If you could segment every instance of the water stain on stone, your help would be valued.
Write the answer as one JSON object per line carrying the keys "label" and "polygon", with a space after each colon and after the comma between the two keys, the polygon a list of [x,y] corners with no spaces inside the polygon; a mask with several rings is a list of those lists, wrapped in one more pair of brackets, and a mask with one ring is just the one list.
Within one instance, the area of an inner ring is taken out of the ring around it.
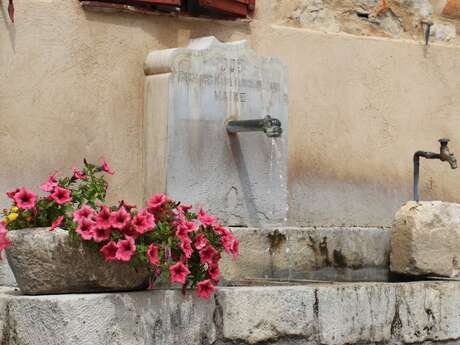
{"label": "water stain on stone", "polygon": [[340,250],[334,249],[333,254],[333,262],[335,267],[338,267],[343,268],[347,267],[347,263],[346,258],[342,253]]}
{"label": "water stain on stone", "polygon": [[269,247],[270,254],[272,254],[280,251],[282,246],[286,241],[286,236],[283,234],[278,231],[280,230],[276,230],[267,235],[270,245],[270,249]]}
{"label": "water stain on stone", "polygon": [[323,238],[319,245],[319,250],[321,255],[325,261],[326,265],[331,265],[331,263],[329,257],[329,252],[328,248],[327,237],[323,237]]}

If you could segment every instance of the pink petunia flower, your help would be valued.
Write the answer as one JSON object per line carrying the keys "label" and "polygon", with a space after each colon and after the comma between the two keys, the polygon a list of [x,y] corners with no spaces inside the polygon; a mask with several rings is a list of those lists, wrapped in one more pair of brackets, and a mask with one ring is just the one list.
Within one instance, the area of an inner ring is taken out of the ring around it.
{"label": "pink petunia flower", "polygon": [[154,218],[150,213],[146,212],[140,212],[132,219],[132,224],[135,229],[139,234],[143,234],[148,230],[153,228],[155,224],[154,223]]}
{"label": "pink petunia flower", "polygon": [[7,231],[3,224],[3,226],[4,230],[1,230],[1,227],[3,223],[0,223],[0,260],[2,260],[1,253],[4,249],[8,247],[12,244],[10,240],[8,240],[7,235]]}
{"label": "pink petunia flower", "polygon": [[133,209],[134,209],[138,206],[135,205],[126,203],[124,200],[121,200],[119,203],[119,208],[123,207],[124,209],[125,207],[126,211],[130,212],[132,208]]}
{"label": "pink petunia flower", "polygon": [[140,215],[147,218],[146,219],[147,223],[151,224],[152,229],[153,228],[156,226],[155,222],[156,220],[154,216],[147,210],[143,208],[137,213]]}
{"label": "pink petunia flower", "polygon": [[61,205],[71,201],[72,199],[70,190],[58,186],[56,187],[55,187],[53,192],[50,196],[50,198],[56,202],[57,204]]}
{"label": "pink petunia flower", "polygon": [[230,251],[235,259],[236,258],[239,256],[239,240],[235,238],[235,239],[233,243],[232,247]]}
{"label": "pink petunia flower", "polygon": [[168,200],[168,199],[165,194],[159,194],[152,196],[147,202],[147,206],[152,209],[155,210],[156,210],[162,207]]}
{"label": "pink petunia flower", "polygon": [[109,242],[100,249],[100,252],[104,255],[105,261],[113,261],[117,260],[116,254],[118,249],[117,245],[113,240]]}
{"label": "pink petunia flower", "polygon": [[176,283],[185,284],[185,282],[187,277],[190,273],[189,269],[181,262],[175,262],[177,263],[169,267],[170,277],[170,282],[172,283]]}
{"label": "pink petunia flower", "polygon": [[209,265],[208,264],[208,269],[207,271],[209,276],[213,281],[217,281],[221,273],[218,265],[214,263]]}
{"label": "pink petunia flower", "polygon": [[199,221],[205,226],[212,226],[216,223],[217,219],[217,218],[210,215],[206,213],[205,212],[202,208],[200,208],[197,215]]}
{"label": "pink petunia flower", "polygon": [[186,230],[184,231],[191,232],[196,231],[198,228],[198,224],[194,223],[196,222],[188,221],[181,221],[183,222],[179,222],[178,227],[183,228]]}
{"label": "pink petunia flower", "polygon": [[82,171],[75,167],[72,167],[73,175],[73,179],[78,180],[86,180],[87,178],[86,174]]}
{"label": "pink petunia flower", "polygon": [[99,243],[109,239],[111,235],[112,231],[112,229],[110,228],[98,228],[96,224],[92,229],[91,231],[93,239],[95,242]]}
{"label": "pink petunia flower", "polygon": [[201,233],[195,238],[195,242],[194,244],[196,249],[199,250],[200,250],[206,247],[209,243],[205,235]]}
{"label": "pink petunia flower", "polygon": [[8,247],[12,244],[11,241],[8,240],[7,235],[8,231],[6,227],[6,223],[4,222],[0,222],[0,260],[2,260],[1,253],[4,249]]}
{"label": "pink petunia flower", "polygon": [[102,206],[100,212],[96,215],[95,219],[97,224],[97,227],[102,228],[110,228],[111,226],[111,213],[108,207],[106,206]]}
{"label": "pink petunia flower", "polygon": [[18,189],[17,187],[15,190],[8,192],[6,192],[6,194],[9,198],[14,200],[14,195],[20,191],[19,187]]}
{"label": "pink petunia flower", "polygon": [[158,247],[156,246],[153,243],[149,245],[147,252],[147,256],[151,265],[158,265],[160,262],[158,255]]}
{"label": "pink petunia flower", "polygon": [[81,208],[73,213],[73,218],[75,222],[79,222],[82,218],[87,218],[93,220],[93,217],[95,217],[96,213],[94,209],[87,205],[83,205]]}
{"label": "pink petunia flower", "polygon": [[175,233],[175,235],[181,240],[185,240],[189,239],[188,233],[186,229],[182,227],[178,227]]}
{"label": "pink petunia flower", "polygon": [[36,199],[37,198],[36,194],[25,188],[20,188],[18,192],[14,194],[13,198],[16,204],[19,208],[26,209],[32,209],[35,207]]}
{"label": "pink petunia flower", "polygon": [[134,239],[137,239],[140,235],[136,230],[132,223],[130,222],[128,222],[125,227],[124,227],[120,230],[125,236],[126,237],[130,237]]}
{"label": "pink petunia flower", "polygon": [[111,175],[112,175],[116,172],[112,171],[111,170],[111,169],[104,157],[101,157],[100,160],[101,165],[100,169]]}
{"label": "pink petunia flower", "polygon": [[177,207],[181,212],[186,213],[186,212],[191,210],[192,209],[192,205],[182,204]]}
{"label": "pink petunia flower", "polygon": [[182,240],[180,246],[184,255],[187,259],[189,259],[191,258],[193,253],[193,249],[191,245],[191,240],[187,239],[189,240]]}
{"label": "pink petunia flower", "polygon": [[200,262],[203,264],[208,263],[206,264],[211,264],[215,262],[218,256],[218,252],[217,251],[213,246],[209,244],[203,249],[199,251],[200,258]]}
{"label": "pink petunia flower", "polygon": [[236,258],[239,254],[238,250],[239,246],[239,242],[230,232],[224,236],[221,237],[221,243],[227,253],[231,254]]}
{"label": "pink petunia flower", "polygon": [[121,240],[117,243],[117,247],[116,258],[121,261],[125,261],[125,262],[129,261],[136,250],[136,246],[133,238],[128,236],[125,240]]}
{"label": "pink petunia flower", "polygon": [[201,282],[197,284],[197,295],[202,298],[205,299],[209,299],[210,297],[216,289],[212,283],[210,279],[202,281]]}
{"label": "pink petunia flower", "polygon": [[226,236],[227,235],[232,233],[229,230],[218,224],[213,227],[214,232],[222,236]]}
{"label": "pink petunia flower", "polygon": [[76,230],[77,233],[85,240],[91,240],[93,237],[92,229],[96,226],[95,222],[86,218],[82,218],[79,222],[79,224]]}
{"label": "pink petunia flower", "polygon": [[110,220],[111,226],[117,229],[121,229],[126,226],[129,222],[131,218],[130,214],[124,209],[126,208],[121,208],[117,211],[115,211],[111,213]]}
{"label": "pink petunia flower", "polygon": [[55,189],[54,188],[58,186],[58,183],[56,177],[58,173],[59,172],[55,171],[49,175],[47,181],[39,186],[40,190],[44,191],[45,192],[51,192]]}
{"label": "pink petunia flower", "polygon": [[64,216],[59,216],[52,224],[49,231],[53,231],[58,227],[59,227],[64,219]]}

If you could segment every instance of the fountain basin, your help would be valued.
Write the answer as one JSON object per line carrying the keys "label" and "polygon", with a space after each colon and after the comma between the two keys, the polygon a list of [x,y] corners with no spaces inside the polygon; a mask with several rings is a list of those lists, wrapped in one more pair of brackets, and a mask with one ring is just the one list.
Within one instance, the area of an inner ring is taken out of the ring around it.
{"label": "fountain basin", "polygon": [[338,227],[307,228],[295,227],[281,227],[279,228],[232,228],[233,233],[240,239],[240,257],[235,261],[226,257],[222,261],[222,269],[224,281],[230,284],[237,282],[250,281],[256,282],[265,280],[269,283],[276,283],[276,280],[315,280],[338,281],[391,281],[389,267],[390,239],[390,228]]}

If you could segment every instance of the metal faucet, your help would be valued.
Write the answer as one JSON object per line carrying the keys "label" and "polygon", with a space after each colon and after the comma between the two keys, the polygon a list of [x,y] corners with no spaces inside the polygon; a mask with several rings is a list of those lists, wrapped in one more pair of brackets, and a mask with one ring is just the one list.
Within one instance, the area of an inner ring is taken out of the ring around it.
{"label": "metal faucet", "polygon": [[442,161],[447,161],[450,165],[452,169],[457,169],[457,161],[453,153],[450,152],[448,145],[449,139],[443,138],[438,140],[441,145],[439,154],[437,153],[422,151],[417,151],[414,155],[413,159],[414,165],[414,183],[413,188],[414,196],[414,200],[418,202],[420,198],[419,191],[419,176],[420,160],[420,156],[429,159],[439,159]]}
{"label": "metal faucet", "polygon": [[269,138],[278,137],[282,136],[282,131],[281,122],[277,119],[267,115],[265,118],[256,120],[232,120],[227,122],[226,128],[228,133],[233,134],[240,132],[255,132],[260,131],[265,133]]}

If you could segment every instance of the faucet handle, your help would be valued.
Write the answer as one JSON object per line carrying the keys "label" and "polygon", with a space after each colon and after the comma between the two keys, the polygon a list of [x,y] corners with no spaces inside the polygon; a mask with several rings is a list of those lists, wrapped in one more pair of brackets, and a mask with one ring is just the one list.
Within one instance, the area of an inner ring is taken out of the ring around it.
{"label": "faucet handle", "polygon": [[441,145],[443,146],[447,145],[450,140],[451,139],[446,138],[442,138],[438,140]]}

